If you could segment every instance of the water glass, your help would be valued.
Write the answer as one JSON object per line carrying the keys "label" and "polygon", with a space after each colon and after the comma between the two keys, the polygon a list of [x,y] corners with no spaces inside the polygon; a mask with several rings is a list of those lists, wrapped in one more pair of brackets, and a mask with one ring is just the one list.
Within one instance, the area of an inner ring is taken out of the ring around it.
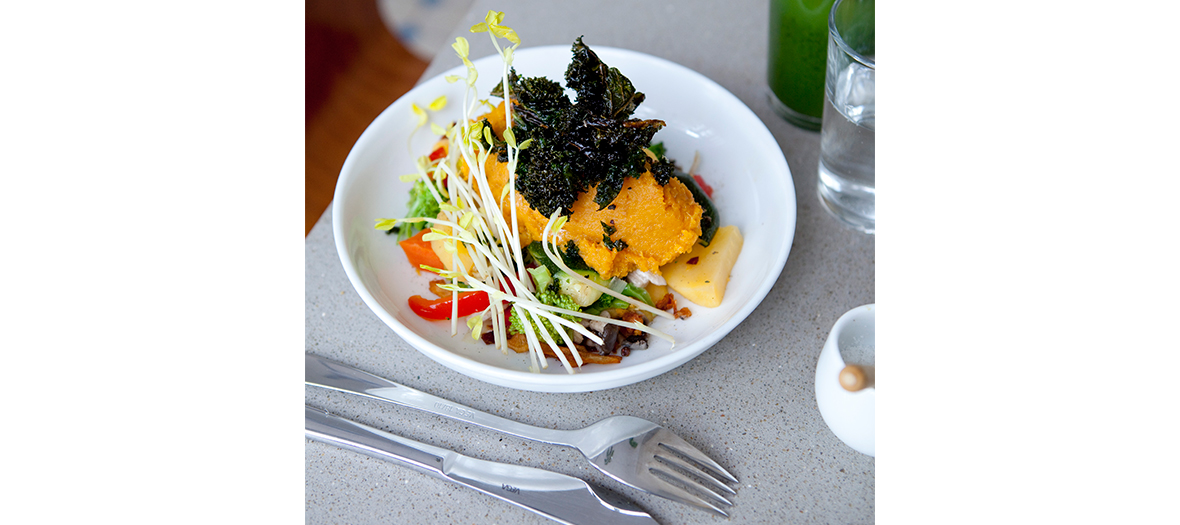
{"label": "water glass", "polygon": [[821,137],[821,152],[818,169],[818,191],[820,200],[825,209],[846,225],[866,233],[875,233],[875,73],[874,0],[836,0],[829,17],[829,37]]}
{"label": "water glass", "polygon": [[774,111],[789,122],[804,129],[820,130],[824,93],[825,65],[827,57],[828,20],[833,0],[771,0],[769,18],[768,76],[769,102]]}

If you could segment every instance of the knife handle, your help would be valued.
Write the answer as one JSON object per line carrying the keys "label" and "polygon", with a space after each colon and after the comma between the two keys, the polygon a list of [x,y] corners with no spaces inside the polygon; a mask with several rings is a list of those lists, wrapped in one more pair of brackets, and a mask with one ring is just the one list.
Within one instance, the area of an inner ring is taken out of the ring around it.
{"label": "knife handle", "polygon": [[620,495],[599,487],[593,487],[582,480],[568,475],[528,467],[498,463],[467,457],[452,451],[414,441],[332,415],[310,406],[305,406],[306,434],[308,438],[404,466],[442,480],[470,488],[535,513],[566,524],[586,524],[613,523],[639,525],[654,525],[656,521],[642,509]]}
{"label": "knife handle", "polygon": [[333,416],[321,410],[305,405],[305,433],[308,438],[380,459],[391,461],[414,469],[432,476],[446,478],[444,474],[444,466],[449,451],[415,442],[413,447],[394,440],[390,436],[370,427],[345,419]]}
{"label": "knife handle", "polygon": [[306,353],[305,372],[305,382],[312,385],[373,398],[455,419],[526,439],[576,448],[575,435],[570,431],[541,428],[521,423],[476,410],[458,403],[428,394],[346,365]]}

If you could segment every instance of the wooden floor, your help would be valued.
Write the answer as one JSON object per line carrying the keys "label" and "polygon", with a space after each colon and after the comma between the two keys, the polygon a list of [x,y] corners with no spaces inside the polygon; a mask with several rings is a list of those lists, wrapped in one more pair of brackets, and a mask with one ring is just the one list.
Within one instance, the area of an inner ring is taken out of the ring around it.
{"label": "wooden floor", "polygon": [[306,110],[305,133],[306,153],[305,166],[305,234],[309,232],[331,201],[338,174],[351,147],[371,121],[383,110],[412,87],[428,64],[414,56],[391,35],[379,17],[375,0],[306,0]]}

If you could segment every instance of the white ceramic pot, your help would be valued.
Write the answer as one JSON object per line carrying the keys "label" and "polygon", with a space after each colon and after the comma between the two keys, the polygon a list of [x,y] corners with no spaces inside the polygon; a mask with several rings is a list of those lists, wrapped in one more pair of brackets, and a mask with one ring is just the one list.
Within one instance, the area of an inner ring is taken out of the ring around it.
{"label": "white ceramic pot", "polygon": [[[875,385],[855,392],[848,391],[839,383],[839,375],[846,365],[842,352],[846,355],[860,355],[875,356],[875,304],[854,308],[840,317],[833,327],[818,360],[815,381],[816,401],[823,419],[836,436],[856,451],[875,457]],[[865,365],[874,363],[847,363]]]}

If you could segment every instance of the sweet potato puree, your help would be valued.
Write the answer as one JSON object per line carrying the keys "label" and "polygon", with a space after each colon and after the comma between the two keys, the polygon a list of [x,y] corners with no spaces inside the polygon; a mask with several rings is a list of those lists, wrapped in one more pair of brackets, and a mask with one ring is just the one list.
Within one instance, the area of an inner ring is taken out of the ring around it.
{"label": "sweet potato puree", "polygon": [[[611,205],[601,210],[595,202],[596,187],[582,193],[572,207],[572,213],[562,231],[557,234],[559,245],[573,240],[585,262],[603,277],[623,277],[636,269],[659,274],[659,267],[692,249],[701,233],[700,222],[703,210],[695,201],[690,190],[674,177],[664,186],[659,185],[649,170],[639,177],[626,179],[623,187]],[[540,240],[548,218],[531,208],[523,196],[516,194],[517,218],[523,245]],[[498,197],[508,179],[507,164],[498,162],[493,154],[486,160],[485,169],[492,195]],[[504,127],[503,103],[486,117],[497,136],[501,138]],[[604,223],[616,229],[610,236],[611,241],[622,240],[628,246],[617,252],[608,249],[603,243]],[[510,207],[507,197],[500,204],[506,220],[511,224]],[[466,177],[467,168],[461,161],[460,168]]]}

